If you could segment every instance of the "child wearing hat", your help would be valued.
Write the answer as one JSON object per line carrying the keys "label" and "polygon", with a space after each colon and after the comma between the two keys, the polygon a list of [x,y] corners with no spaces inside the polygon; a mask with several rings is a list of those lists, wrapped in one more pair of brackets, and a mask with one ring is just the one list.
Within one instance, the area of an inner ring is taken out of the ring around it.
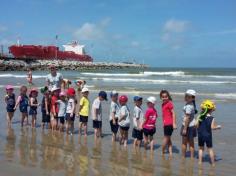
{"label": "child wearing hat", "polygon": [[110,120],[110,125],[112,133],[112,142],[116,141],[118,129],[119,129],[118,121],[119,115],[119,110],[120,108],[118,102],[118,93],[114,90],[113,90],[110,95],[111,99],[110,111],[109,122]]}
{"label": "child wearing hat", "polygon": [[27,124],[28,126],[28,113],[29,99],[27,95],[27,87],[25,86],[21,86],[20,90],[20,94],[17,99],[16,104],[14,110],[15,108],[15,111],[19,104],[19,108],[22,115],[21,122],[21,127],[25,126],[24,125],[24,122],[26,118]]}
{"label": "child wearing hat", "polygon": [[75,113],[75,89],[73,88],[69,88],[67,91],[68,102],[66,108],[66,130],[67,134],[71,134],[72,135],[74,131],[74,127]]}
{"label": "child wearing hat", "polygon": [[30,115],[32,116],[32,125],[31,123],[32,128],[35,128],[36,127],[37,111],[38,106],[40,106],[40,104],[39,104],[37,99],[38,95],[38,90],[35,88],[34,88],[32,89],[31,90],[29,95],[30,99],[29,103],[30,107],[29,114]]}
{"label": "child wearing hat", "polygon": [[42,127],[44,130],[46,124],[48,126],[50,122],[50,102],[49,91],[47,86],[44,87],[40,89],[42,90],[40,90],[43,95],[41,106],[42,118]]}
{"label": "child wearing hat", "polygon": [[57,102],[59,107],[58,118],[60,122],[59,127],[59,131],[63,132],[64,128],[65,119],[66,113],[67,102],[66,98],[66,94],[63,90],[61,93],[60,91],[59,98],[60,98]]}
{"label": "child wearing hat", "polygon": [[199,164],[202,164],[202,162],[204,147],[206,145],[208,149],[209,154],[211,161],[212,166],[215,166],[215,158],[213,149],[212,136],[212,130],[222,129],[221,128],[221,126],[216,124],[215,119],[212,115],[213,112],[215,111],[216,107],[214,102],[210,100],[206,100],[202,102],[201,107],[202,110],[197,120],[196,127],[197,125],[198,136],[199,154]]}
{"label": "child wearing hat", "polygon": [[105,100],[107,101],[107,93],[104,91],[100,91],[97,98],[93,101],[92,107],[92,111],[93,125],[95,136],[94,135],[95,140],[101,137],[102,137],[102,106],[101,102]]}
{"label": "child wearing hat", "polygon": [[7,114],[7,124],[10,129],[12,122],[12,117],[13,119],[15,108],[14,110],[16,102],[15,99],[14,89],[12,85],[7,85],[6,88],[6,92],[5,99]]}
{"label": "child wearing hat", "polygon": [[119,102],[121,107],[120,110],[118,123],[120,128],[120,133],[121,137],[120,140],[120,144],[123,144],[125,148],[126,147],[127,147],[128,136],[128,132],[130,127],[130,111],[127,105],[128,99],[129,98],[125,95],[123,95],[119,97]]}
{"label": "child wearing hat", "polygon": [[151,96],[147,98],[147,107],[148,107],[145,114],[145,117],[143,125],[144,141],[144,145],[147,150],[147,146],[149,142],[150,144],[150,148],[152,152],[154,148],[154,141],[153,136],[156,132],[156,120],[158,116],[157,111],[155,108],[156,100],[156,98]]}
{"label": "child wearing hat", "polygon": [[82,92],[82,98],[80,100],[79,117],[79,132],[81,135],[82,131],[83,129],[84,131],[84,135],[87,136],[87,125],[89,113],[90,103],[88,97],[89,93],[89,89],[85,87],[84,87],[81,92]]}
{"label": "child wearing hat", "polygon": [[58,115],[59,109],[57,101],[58,101],[60,89],[55,86],[51,89],[52,94],[51,101],[51,108],[50,110],[51,114],[51,118],[50,118],[52,130],[53,131],[57,130],[58,120]]}
{"label": "child wearing hat", "polygon": [[135,106],[134,108],[133,121],[133,127],[132,136],[134,139],[134,144],[133,142],[134,147],[140,147],[140,145],[143,139],[143,132],[142,127],[144,119],[143,114],[142,108],[141,107],[143,98],[139,96],[136,96],[133,98]]}

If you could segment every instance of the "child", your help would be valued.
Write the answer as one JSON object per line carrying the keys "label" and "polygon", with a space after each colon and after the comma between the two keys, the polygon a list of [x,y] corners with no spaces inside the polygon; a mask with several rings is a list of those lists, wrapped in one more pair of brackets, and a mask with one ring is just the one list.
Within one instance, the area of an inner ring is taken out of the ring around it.
{"label": "child", "polygon": [[101,102],[105,100],[107,101],[107,93],[104,91],[100,91],[97,98],[93,101],[92,108],[93,125],[95,136],[94,135],[95,140],[98,138],[102,137],[102,107]]}
{"label": "child", "polygon": [[142,127],[144,119],[143,114],[141,107],[143,98],[139,96],[136,96],[133,98],[135,106],[134,108],[133,123],[133,129],[132,136],[134,139],[133,147],[137,147],[135,146],[140,147],[141,143],[143,139],[143,132]]}
{"label": "child", "polygon": [[59,131],[63,132],[64,128],[65,119],[66,113],[67,104],[66,97],[66,93],[64,92],[60,92],[59,96],[60,98],[61,99],[57,101],[59,108],[58,117],[60,121],[59,130]]}
{"label": "child", "polygon": [[189,144],[191,158],[193,159],[194,157],[194,139],[196,136],[195,120],[194,118],[195,112],[196,114],[195,101],[196,92],[197,91],[189,89],[191,90],[187,90],[185,94],[185,98],[186,104],[183,109],[184,112],[182,126],[181,130],[182,140],[182,156],[185,158],[187,148],[187,144]]}
{"label": "child", "polygon": [[123,95],[119,97],[119,102],[121,107],[120,110],[118,123],[120,127],[120,136],[121,134],[120,144],[124,144],[124,147],[127,147],[128,135],[128,131],[130,127],[130,111],[127,105],[128,99],[129,98],[125,95]]}
{"label": "child", "polygon": [[202,111],[200,115],[197,120],[198,139],[199,151],[199,164],[202,164],[202,160],[204,148],[205,143],[206,144],[210,157],[212,166],[215,166],[215,161],[213,148],[212,139],[212,130],[221,129],[221,127],[220,125],[216,125],[214,118],[212,115],[213,111],[215,111],[216,107],[214,103],[210,100],[206,100],[202,102],[201,107]]}
{"label": "child", "polygon": [[70,133],[72,136],[74,128],[75,112],[75,92],[74,88],[70,88],[67,90],[68,102],[66,109],[66,131],[68,135]]}
{"label": "child", "polygon": [[22,113],[21,123],[21,127],[25,126],[24,125],[24,122],[26,118],[27,124],[28,126],[28,113],[29,99],[27,95],[27,87],[25,86],[21,86],[20,91],[20,95],[18,96],[16,104],[14,109],[16,110],[17,106],[19,105],[20,112]]}
{"label": "child", "polygon": [[29,95],[30,99],[30,103],[29,101],[30,106],[29,115],[33,116],[32,117],[32,128],[35,128],[36,126],[37,111],[37,107],[40,105],[37,100],[38,92],[38,90],[34,88],[32,89],[31,90]]}
{"label": "child", "polygon": [[50,101],[48,87],[46,86],[42,88],[41,87],[41,92],[43,95],[42,103],[41,104],[42,120],[42,126],[43,130],[45,127],[45,123],[47,126],[50,122]]}
{"label": "child", "polygon": [[13,86],[9,85],[7,85],[6,88],[6,94],[5,99],[7,114],[7,124],[10,129],[12,122],[12,117],[13,119],[15,109],[14,108],[16,103],[15,98],[15,94],[13,93],[14,89]]}
{"label": "child", "polygon": [[163,103],[162,104],[162,115],[164,131],[164,137],[162,147],[162,154],[164,155],[166,147],[168,147],[170,157],[171,155],[172,157],[172,145],[171,136],[173,132],[173,130],[177,128],[176,123],[176,118],[174,110],[174,107],[172,102],[172,98],[167,90],[162,90],[160,93],[160,99],[161,99]]}
{"label": "child", "polygon": [[29,86],[33,85],[33,79],[32,72],[31,68],[29,68],[27,74],[27,81]]}
{"label": "child", "polygon": [[51,123],[52,131],[53,131],[57,130],[58,122],[58,114],[59,110],[57,101],[59,96],[60,89],[54,86],[51,90],[52,94],[51,101],[51,111],[50,109],[51,115]]}
{"label": "child", "polygon": [[118,104],[118,93],[114,90],[113,90],[110,95],[111,97],[110,114],[109,121],[110,119],[110,125],[112,133],[112,142],[116,141],[118,129],[119,129],[118,120],[119,114],[119,110],[120,108]]}
{"label": "child", "polygon": [[82,128],[84,131],[84,135],[87,136],[87,125],[89,113],[90,103],[88,99],[89,91],[89,89],[85,87],[85,88],[82,89],[82,96],[83,96],[80,100],[79,119],[80,117],[79,129],[79,133],[81,134],[82,132]]}
{"label": "child", "polygon": [[150,142],[150,148],[152,152],[154,148],[154,143],[153,136],[156,132],[156,120],[158,116],[155,107],[156,102],[156,98],[151,96],[147,98],[147,105],[148,109],[146,111],[145,115],[145,119],[143,125],[144,141],[144,145],[146,149],[149,142]]}

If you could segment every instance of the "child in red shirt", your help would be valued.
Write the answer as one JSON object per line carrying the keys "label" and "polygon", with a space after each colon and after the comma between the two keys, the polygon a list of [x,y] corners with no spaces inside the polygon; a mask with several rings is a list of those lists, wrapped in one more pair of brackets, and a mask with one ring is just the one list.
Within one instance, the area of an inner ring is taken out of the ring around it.
{"label": "child in red shirt", "polygon": [[158,116],[157,113],[156,108],[155,110],[156,98],[154,97],[150,97],[148,98],[147,99],[147,103],[148,109],[146,110],[144,123],[143,124],[144,141],[144,145],[147,150],[148,141],[149,143],[150,141],[150,148],[153,152],[154,144],[153,136],[156,132],[156,120]]}
{"label": "child in red shirt", "polygon": [[51,126],[53,131],[57,129],[58,121],[58,114],[59,110],[58,103],[57,103],[59,95],[60,89],[59,89],[55,87],[56,88],[52,88],[51,90],[52,94],[51,101],[51,111],[50,109],[51,115]]}
{"label": "child in red shirt", "polygon": [[177,128],[176,123],[176,118],[174,110],[174,106],[172,102],[172,99],[168,91],[166,90],[162,90],[160,93],[160,99],[163,101],[162,106],[162,115],[164,131],[164,135],[162,147],[162,154],[164,155],[166,148],[167,147],[168,147],[169,155],[172,156],[172,145],[171,136],[173,132],[173,130]]}

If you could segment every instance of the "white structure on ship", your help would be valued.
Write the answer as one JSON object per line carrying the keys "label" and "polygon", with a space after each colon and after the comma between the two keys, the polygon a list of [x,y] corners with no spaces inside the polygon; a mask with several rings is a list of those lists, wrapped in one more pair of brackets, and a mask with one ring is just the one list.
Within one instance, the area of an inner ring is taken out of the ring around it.
{"label": "white structure on ship", "polygon": [[84,49],[85,45],[81,45],[76,41],[71,43],[70,43],[66,45],[63,45],[65,51],[66,51],[75,52],[73,53],[84,55],[85,54],[85,50]]}

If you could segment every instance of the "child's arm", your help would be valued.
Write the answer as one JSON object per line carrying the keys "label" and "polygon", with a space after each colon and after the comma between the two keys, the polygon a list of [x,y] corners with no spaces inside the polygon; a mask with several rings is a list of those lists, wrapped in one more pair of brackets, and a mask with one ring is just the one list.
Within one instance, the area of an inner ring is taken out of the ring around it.
{"label": "child's arm", "polygon": [[48,105],[48,100],[49,99],[45,98],[45,102],[46,114],[48,115],[49,114]]}
{"label": "child's arm", "polygon": [[8,95],[6,95],[5,98],[5,103],[7,106],[7,101]]}
{"label": "child's arm", "polygon": [[221,125],[217,125],[214,119],[213,118],[211,125],[212,130],[216,130],[221,129]]}
{"label": "child's arm", "polygon": [[[79,113],[81,111],[84,105],[84,102],[82,101],[80,101]],[[81,98],[81,100],[82,100],[82,99]]]}
{"label": "child's arm", "polygon": [[30,98],[30,105],[33,106],[39,106],[40,104],[39,103],[35,104],[34,103],[35,98]]}
{"label": "child's arm", "polygon": [[72,118],[75,112],[75,102],[73,100],[72,107],[72,111],[70,115]]}
{"label": "child's arm", "polygon": [[177,129],[176,116],[176,114],[173,108],[171,111],[172,112],[173,120],[173,128],[176,129]]}
{"label": "child's arm", "polygon": [[183,135],[186,135],[188,126],[189,126],[190,120],[190,115],[189,114],[185,114],[185,119],[183,131],[182,130]]}
{"label": "child's arm", "polygon": [[15,111],[18,106],[20,102],[21,98],[21,97],[20,95],[17,99],[14,109]]}

